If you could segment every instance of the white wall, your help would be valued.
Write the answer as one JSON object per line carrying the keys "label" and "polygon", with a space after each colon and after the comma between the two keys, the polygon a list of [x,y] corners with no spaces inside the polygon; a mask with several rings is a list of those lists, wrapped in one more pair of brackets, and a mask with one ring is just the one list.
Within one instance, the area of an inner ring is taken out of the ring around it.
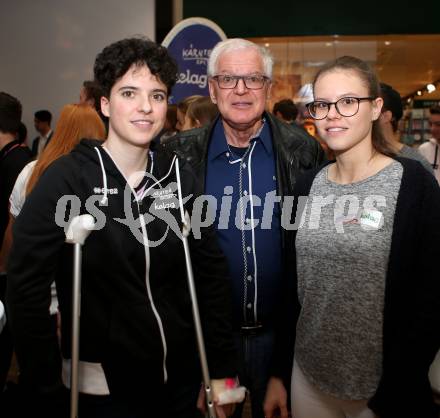
{"label": "white wall", "polygon": [[110,43],[129,36],[142,34],[154,40],[155,33],[154,0],[13,0],[0,0],[0,91],[5,91],[17,97],[23,105],[23,120],[28,129],[28,141],[38,135],[33,126],[33,115],[36,110],[49,109],[55,117],[52,124],[54,128],[60,110],[64,104],[77,102],[81,86],[84,80],[93,78],[93,64],[97,53]]}

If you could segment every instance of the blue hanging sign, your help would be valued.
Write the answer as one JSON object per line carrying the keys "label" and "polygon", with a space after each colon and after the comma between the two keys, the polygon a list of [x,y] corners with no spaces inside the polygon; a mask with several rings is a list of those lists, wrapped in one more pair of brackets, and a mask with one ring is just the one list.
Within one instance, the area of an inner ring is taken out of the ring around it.
{"label": "blue hanging sign", "polygon": [[226,36],[219,26],[213,22],[205,18],[193,17],[184,20],[180,22],[171,30],[162,43],[177,62],[179,71],[178,80],[172,91],[169,102],[174,104],[191,95],[209,95],[207,73],[207,65],[210,54],[215,45],[220,41],[225,40]]}

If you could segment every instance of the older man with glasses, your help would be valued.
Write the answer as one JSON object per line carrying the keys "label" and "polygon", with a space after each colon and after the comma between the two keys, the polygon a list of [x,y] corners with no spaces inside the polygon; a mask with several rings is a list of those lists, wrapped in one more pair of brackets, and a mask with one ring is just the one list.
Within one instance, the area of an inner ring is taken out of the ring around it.
{"label": "older man with glasses", "polygon": [[[253,418],[264,418],[263,403],[269,379],[271,385],[289,385],[291,368],[279,370],[272,361],[276,354],[274,350],[275,327],[281,326],[279,307],[281,298],[288,297],[289,273],[293,251],[291,233],[282,221],[281,215],[285,197],[293,195],[293,187],[299,173],[317,166],[322,162],[324,155],[318,143],[300,128],[282,123],[264,110],[271,91],[273,60],[267,50],[249,41],[242,39],[231,39],[220,42],[212,51],[208,65],[209,88],[211,100],[218,106],[220,116],[210,125],[181,133],[168,145],[190,162],[200,179],[206,195],[212,196],[210,208],[215,216],[214,220],[220,245],[228,261],[233,288],[233,299],[236,339],[241,357],[240,383],[249,389]],[[234,417],[241,417],[242,406],[236,409]],[[282,405],[283,415],[287,417],[287,407]]]}

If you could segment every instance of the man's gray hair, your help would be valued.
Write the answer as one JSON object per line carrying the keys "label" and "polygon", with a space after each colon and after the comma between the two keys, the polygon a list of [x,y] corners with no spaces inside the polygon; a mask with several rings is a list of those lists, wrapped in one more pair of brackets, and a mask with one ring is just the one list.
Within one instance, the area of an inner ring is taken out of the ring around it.
{"label": "man's gray hair", "polygon": [[241,38],[233,38],[217,43],[211,52],[208,63],[208,76],[213,77],[217,72],[217,64],[221,55],[226,52],[249,49],[253,49],[257,51],[261,57],[263,63],[264,75],[272,79],[273,58],[267,49],[252,42]]}

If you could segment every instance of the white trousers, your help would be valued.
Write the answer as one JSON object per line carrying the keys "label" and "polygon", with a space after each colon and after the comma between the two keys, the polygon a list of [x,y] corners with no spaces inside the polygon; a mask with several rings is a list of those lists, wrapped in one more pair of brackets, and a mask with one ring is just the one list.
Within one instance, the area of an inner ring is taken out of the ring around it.
{"label": "white trousers", "polygon": [[291,393],[293,418],[375,418],[375,414],[368,408],[367,404],[368,400],[343,400],[324,393],[309,383],[295,360],[292,375],[292,395]]}

